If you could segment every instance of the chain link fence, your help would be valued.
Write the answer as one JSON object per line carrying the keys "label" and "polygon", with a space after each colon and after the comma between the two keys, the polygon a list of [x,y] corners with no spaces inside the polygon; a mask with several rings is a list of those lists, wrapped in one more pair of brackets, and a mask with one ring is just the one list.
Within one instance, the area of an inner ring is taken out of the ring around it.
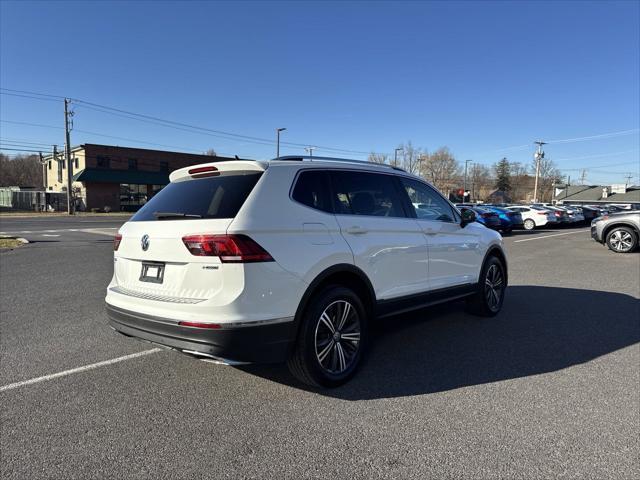
{"label": "chain link fence", "polygon": [[29,190],[23,191],[13,187],[0,188],[0,210],[5,211],[66,211],[67,207],[67,198],[66,193],[60,193],[40,191],[33,191]]}

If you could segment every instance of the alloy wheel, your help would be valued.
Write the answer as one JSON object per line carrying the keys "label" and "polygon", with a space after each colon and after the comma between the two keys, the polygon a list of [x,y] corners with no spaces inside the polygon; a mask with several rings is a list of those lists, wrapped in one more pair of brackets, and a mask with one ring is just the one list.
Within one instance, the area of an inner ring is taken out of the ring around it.
{"label": "alloy wheel", "polygon": [[315,349],[316,357],[321,367],[326,371],[332,374],[341,374],[351,367],[357,356],[360,346],[361,328],[359,315],[355,307],[346,300],[337,300],[326,307],[318,320],[315,331]]}
{"label": "alloy wheel", "polygon": [[494,312],[499,309],[504,287],[504,280],[502,271],[496,264],[492,264],[487,271],[485,279],[485,297],[488,307]]}
{"label": "alloy wheel", "polygon": [[610,239],[610,243],[614,250],[621,252],[625,252],[630,250],[633,244],[633,239],[631,234],[623,230],[615,230],[611,235]]}

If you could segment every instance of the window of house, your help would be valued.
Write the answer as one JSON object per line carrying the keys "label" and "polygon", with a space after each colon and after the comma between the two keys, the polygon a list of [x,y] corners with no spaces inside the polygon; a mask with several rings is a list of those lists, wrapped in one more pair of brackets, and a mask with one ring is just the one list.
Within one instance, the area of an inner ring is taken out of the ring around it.
{"label": "window of house", "polygon": [[77,169],[79,168],[79,160],[76,156],[74,159],[74,168]]}
{"label": "window of house", "polygon": [[107,156],[100,156],[100,155],[96,157],[97,167],[100,168],[110,168],[110,158]]}
{"label": "window of house", "polygon": [[160,161],[162,162],[159,162],[160,167],[160,171],[165,172],[169,170],[169,166],[168,162],[164,161]]}
{"label": "window of house", "polygon": [[131,170],[137,170],[138,166],[138,162],[137,159],[133,158],[129,158],[128,161],[128,169]]}
{"label": "window of house", "polygon": [[402,198],[396,186],[394,177],[389,175],[372,173],[349,171],[332,171],[331,178],[334,194],[334,205],[335,213],[342,214],[393,217],[406,217],[402,204]]}
{"label": "window of house", "polygon": [[48,161],[48,169],[51,170],[52,168],[52,161]]}

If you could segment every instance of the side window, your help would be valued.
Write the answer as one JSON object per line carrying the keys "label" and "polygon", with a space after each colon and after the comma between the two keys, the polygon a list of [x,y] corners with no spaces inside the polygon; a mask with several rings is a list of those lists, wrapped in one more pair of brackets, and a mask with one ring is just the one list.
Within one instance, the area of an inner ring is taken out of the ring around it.
{"label": "side window", "polygon": [[408,196],[417,218],[419,219],[450,222],[454,222],[456,217],[452,208],[448,202],[432,188],[425,184],[412,179],[401,177],[400,180]]}
{"label": "side window", "polygon": [[335,214],[341,214],[362,215],[388,217],[406,217],[402,204],[402,200],[396,187],[393,176],[389,175],[363,172],[345,171],[332,171],[331,176],[333,188]]}
{"label": "side window", "polygon": [[324,171],[314,171],[310,170],[301,172],[297,179],[295,186],[292,193],[292,198],[296,201],[315,209],[330,213],[333,211],[331,206],[328,174]]}

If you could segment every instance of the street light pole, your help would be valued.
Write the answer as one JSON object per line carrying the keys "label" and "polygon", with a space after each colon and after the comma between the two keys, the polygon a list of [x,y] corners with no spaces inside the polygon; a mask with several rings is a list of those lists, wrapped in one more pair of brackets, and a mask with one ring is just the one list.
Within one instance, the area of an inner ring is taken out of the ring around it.
{"label": "street light pole", "polygon": [[287,129],[285,128],[278,128],[276,129],[277,135],[277,153],[276,158],[277,160],[280,156],[280,132],[284,131]]}
{"label": "street light pole", "polygon": [[397,166],[397,155],[398,151],[403,151],[403,147],[399,148],[396,148],[394,152],[394,166]]}
{"label": "street light pole", "polygon": [[312,158],[314,148],[315,149],[317,148],[312,146],[311,146],[309,147],[305,147],[305,152],[306,150],[309,154],[310,158]]}
{"label": "street light pole", "polygon": [[465,161],[465,168],[463,186],[463,199],[462,197],[463,203],[465,202],[466,192],[467,177],[468,165],[473,160],[468,159],[466,160]]}

